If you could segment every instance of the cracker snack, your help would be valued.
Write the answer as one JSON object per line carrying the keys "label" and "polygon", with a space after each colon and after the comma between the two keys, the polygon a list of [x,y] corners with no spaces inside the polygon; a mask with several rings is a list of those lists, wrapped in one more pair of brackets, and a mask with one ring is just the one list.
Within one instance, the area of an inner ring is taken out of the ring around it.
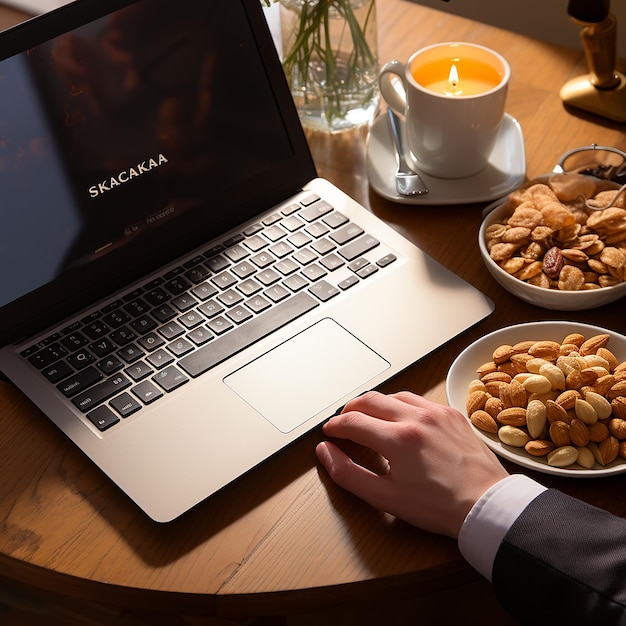
{"label": "cracker snack", "polygon": [[[622,195],[616,198],[616,184],[577,174],[555,174],[535,180],[508,195],[506,218],[486,229],[486,245],[492,260],[508,273],[520,280],[539,287],[571,291],[598,289],[626,282],[626,198]],[[586,200],[590,206],[609,207],[602,210],[593,210],[586,205]]]}

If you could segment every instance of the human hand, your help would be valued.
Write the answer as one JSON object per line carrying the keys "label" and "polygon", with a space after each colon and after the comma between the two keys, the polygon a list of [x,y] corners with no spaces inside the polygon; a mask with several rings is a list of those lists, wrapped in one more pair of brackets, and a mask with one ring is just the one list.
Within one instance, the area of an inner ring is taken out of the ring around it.
{"label": "human hand", "polygon": [[340,414],[330,419],[322,428],[328,437],[351,440],[375,451],[387,461],[388,473],[380,475],[357,464],[332,442],[321,442],[316,449],[317,457],[336,483],[376,507],[423,529],[456,538],[467,514],[478,499],[488,488],[508,475],[497,458],[472,431],[469,422],[456,410],[408,392],[386,395],[376,392],[369,392],[348,402]]}

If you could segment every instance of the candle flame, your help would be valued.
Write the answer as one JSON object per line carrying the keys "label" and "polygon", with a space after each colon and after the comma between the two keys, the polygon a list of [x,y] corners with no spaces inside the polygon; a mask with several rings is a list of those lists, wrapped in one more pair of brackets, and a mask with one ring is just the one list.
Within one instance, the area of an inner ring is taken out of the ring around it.
{"label": "candle flame", "polygon": [[455,64],[454,63],[451,67],[449,75],[449,81],[453,87],[456,87],[459,81],[459,77],[457,69]]}

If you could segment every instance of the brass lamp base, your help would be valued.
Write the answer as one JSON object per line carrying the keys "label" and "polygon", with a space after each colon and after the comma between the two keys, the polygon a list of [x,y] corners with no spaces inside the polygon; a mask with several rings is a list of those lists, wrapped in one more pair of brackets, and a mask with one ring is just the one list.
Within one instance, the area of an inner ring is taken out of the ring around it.
{"label": "brass lamp base", "polygon": [[566,104],[621,123],[626,122],[626,77],[618,71],[614,73],[619,79],[619,83],[616,87],[605,89],[595,87],[592,83],[592,74],[588,74],[577,77],[567,82],[560,91],[561,100]]}

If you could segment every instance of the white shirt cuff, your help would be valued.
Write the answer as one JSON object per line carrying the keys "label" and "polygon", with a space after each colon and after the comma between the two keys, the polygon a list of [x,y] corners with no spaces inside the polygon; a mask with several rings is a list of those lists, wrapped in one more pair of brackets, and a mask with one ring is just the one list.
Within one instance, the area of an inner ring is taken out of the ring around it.
{"label": "white shirt cuff", "polygon": [[495,557],[505,535],[517,518],[531,501],[547,488],[522,474],[514,474],[501,480],[484,493],[469,512],[459,533],[458,544],[461,553],[470,565],[490,581],[492,577],[492,570]]}

